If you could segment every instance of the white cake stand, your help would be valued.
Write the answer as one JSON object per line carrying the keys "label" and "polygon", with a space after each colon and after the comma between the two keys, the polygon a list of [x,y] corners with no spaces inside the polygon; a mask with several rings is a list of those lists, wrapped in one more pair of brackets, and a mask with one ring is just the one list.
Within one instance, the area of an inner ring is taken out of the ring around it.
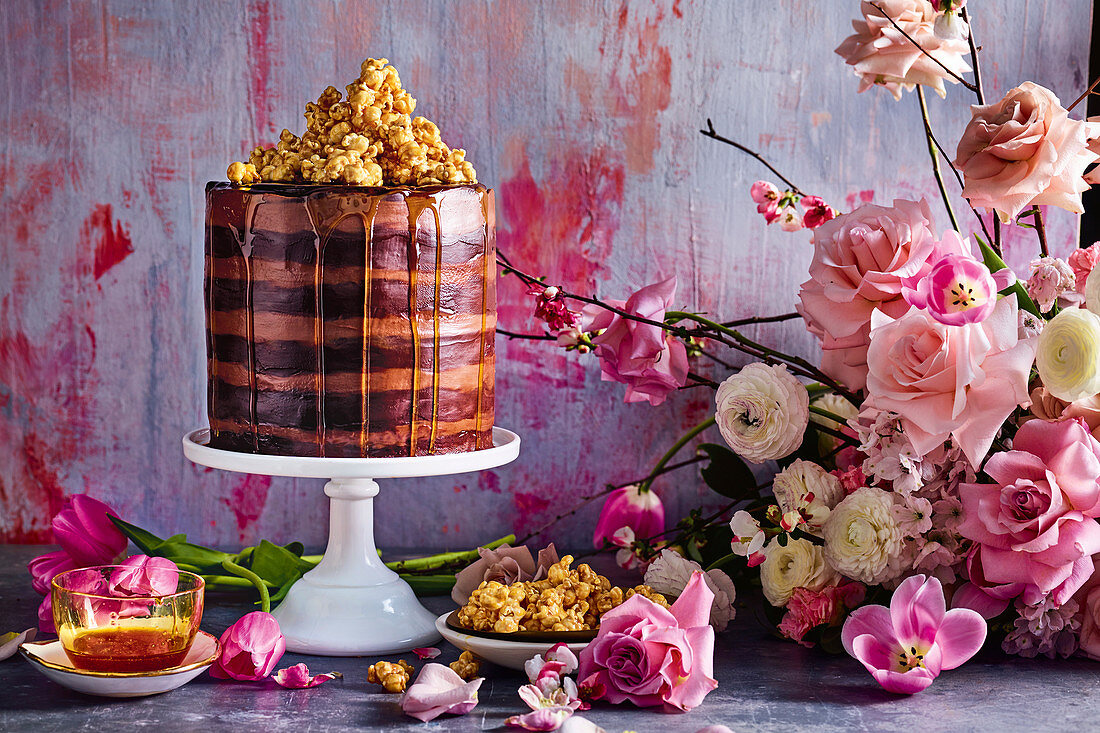
{"label": "white cake stand", "polygon": [[184,455],[195,463],[217,469],[256,474],[329,479],[324,490],[330,498],[330,522],[327,548],[321,562],[294,584],[285,598],[273,612],[285,637],[288,651],[332,656],[381,655],[429,645],[439,639],[434,616],[419,603],[409,585],[380,561],[374,544],[372,499],[380,491],[375,479],[425,477],[479,471],[507,464],[518,456],[521,440],[514,432],[494,426],[492,448],[465,453],[418,457],[358,458],[288,457],[253,454],[209,448],[209,430],[196,430],[183,437]]}

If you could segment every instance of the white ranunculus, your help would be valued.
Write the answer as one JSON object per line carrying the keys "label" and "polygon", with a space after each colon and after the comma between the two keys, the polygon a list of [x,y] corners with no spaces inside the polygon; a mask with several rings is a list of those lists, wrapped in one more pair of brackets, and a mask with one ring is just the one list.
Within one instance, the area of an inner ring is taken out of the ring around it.
{"label": "white ranunculus", "polygon": [[783,365],[773,366],[753,362],[721,383],[716,394],[716,421],[724,439],[737,454],[753,462],[783,458],[796,450],[801,443],[809,418],[809,403],[807,390]]}
{"label": "white ranunculus", "polygon": [[833,508],[844,498],[845,492],[837,477],[829,473],[815,463],[799,459],[775,476],[773,482],[773,492],[783,513],[794,512],[799,513],[808,530],[813,533],[819,533]]}
{"label": "white ranunculus", "polygon": [[805,539],[788,539],[785,546],[779,544],[777,537],[764,548],[765,558],[759,569],[763,592],[768,601],[774,606],[781,607],[787,604],[794,590],[800,587],[815,591],[820,590],[838,578],[837,574],[826,564],[821,547]]}
{"label": "white ranunculus", "polygon": [[901,553],[903,542],[902,534],[893,510],[894,500],[891,494],[879,488],[863,487],[851,494],[833,508],[823,529],[825,543],[824,556],[831,567],[845,576],[870,585],[878,584],[894,573],[890,561]]}
{"label": "white ranunculus", "polygon": [[1088,310],[1073,307],[1064,309],[1046,325],[1038,338],[1036,363],[1043,385],[1049,393],[1065,401],[1073,402],[1100,393],[1100,316]]}
{"label": "white ranunculus", "polygon": [[[672,550],[664,549],[645,571],[644,582],[656,591],[667,596],[677,596],[681,594],[691,578],[693,572],[702,569],[699,563],[689,560]],[[721,570],[713,569],[704,573],[704,581],[714,595],[710,616],[710,622],[718,632],[724,630],[735,614],[734,603],[736,594],[735,587],[729,577]]]}

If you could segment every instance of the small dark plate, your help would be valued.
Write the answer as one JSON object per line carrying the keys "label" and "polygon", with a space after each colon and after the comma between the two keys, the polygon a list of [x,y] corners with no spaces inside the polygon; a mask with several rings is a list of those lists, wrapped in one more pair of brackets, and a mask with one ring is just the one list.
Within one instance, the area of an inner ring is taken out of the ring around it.
{"label": "small dark plate", "polygon": [[477,631],[463,627],[458,622],[458,615],[459,609],[455,609],[446,619],[446,625],[453,630],[466,634],[495,640],[519,642],[548,642],[585,643],[594,639],[598,633],[598,629],[579,631],[555,632],[551,631],[547,632],[524,631],[511,633],[503,633],[491,631]]}

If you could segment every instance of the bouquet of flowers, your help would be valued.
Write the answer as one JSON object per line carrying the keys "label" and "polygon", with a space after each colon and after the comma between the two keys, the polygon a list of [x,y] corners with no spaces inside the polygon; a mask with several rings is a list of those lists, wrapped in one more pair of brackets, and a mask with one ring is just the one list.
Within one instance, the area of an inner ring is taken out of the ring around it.
{"label": "bouquet of flowers", "polygon": [[[800,643],[849,650],[888,688],[912,692],[977,651],[985,639],[986,619],[1005,652],[1027,656],[1083,653],[1100,659],[1100,577],[1092,557],[1100,551],[1100,286],[1100,243],[1062,260],[1048,254],[1042,207],[1053,205],[1079,214],[1100,150],[1100,124],[1069,116],[1097,82],[1065,108],[1052,91],[1026,81],[996,101],[984,97],[978,55],[963,0],[885,0],[862,3],[854,32],[835,49],[860,78],[860,91],[880,86],[899,99],[908,92],[918,95],[932,167],[950,226],[938,228],[929,201],[896,200],[890,205],[866,203],[844,214],[797,186],[755,152],[717,133],[709,119],[702,134],[753,155],[780,180],[752,183],[749,193],[767,223],[812,233],[813,258],[793,313],[729,322],[674,309],[676,278],[643,287],[622,301],[569,294],[502,257],[502,267],[525,282],[547,334],[504,334],[548,340],[598,358],[603,378],[626,385],[625,401],[660,405],[674,389],[714,388],[715,414],[675,443],[643,480],[610,487],[595,533],[596,547],[617,548],[621,565],[646,567],[646,583],[674,595],[698,569],[707,569],[721,626],[732,614],[733,578],[760,583],[778,633]],[[654,477],[695,463],[702,465],[702,480],[728,502],[714,514],[696,510],[666,531],[661,501],[651,488]],[[975,94],[971,120],[951,153],[932,132],[924,88],[943,96],[950,82]],[[799,318],[822,345],[819,365],[744,336],[739,327]],[[1002,260],[1002,237],[1010,226],[1034,229],[1037,256],[1019,277]],[[951,205],[943,170],[951,171],[974,215],[961,222]],[[714,425],[723,440],[701,444],[693,458],[675,461],[682,448]],[[692,369],[706,359],[733,372],[720,383]],[[893,591],[894,629],[881,607],[864,604]],[[773,462],[774,478],[760,483],[749,464]],[[926,624],[919,629],[896,627],[907,613]],[[738,370],[727,351],[755,359]]]}

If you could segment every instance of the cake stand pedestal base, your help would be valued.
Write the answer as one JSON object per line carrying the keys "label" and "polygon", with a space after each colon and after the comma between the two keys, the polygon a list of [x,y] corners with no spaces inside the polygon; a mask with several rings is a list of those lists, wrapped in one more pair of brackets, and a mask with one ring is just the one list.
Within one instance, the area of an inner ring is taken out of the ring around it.
{"label": "cake stand pedestal base", "polygon": [[494,447],[464,454],[393,458],[328,458],[265,456],[209,448],[208,430],[197,430],[184,437],[184,453],[190,460],[210,467],[249,473],[329,479],[324,489],[330,501],[330,522],[327,548],[321,562],[294,584],[279,606],[272,611],[279,622],[289,652],[333,656],[383,655],[429,645],[440,638],[435,628],[435,617],[418,602],[410,586],[380,560],[374,542],[373,498],[380,492],[376,479],[446,475],[494,468],[517,458],[521,439],[510,431],[494,427]]}

